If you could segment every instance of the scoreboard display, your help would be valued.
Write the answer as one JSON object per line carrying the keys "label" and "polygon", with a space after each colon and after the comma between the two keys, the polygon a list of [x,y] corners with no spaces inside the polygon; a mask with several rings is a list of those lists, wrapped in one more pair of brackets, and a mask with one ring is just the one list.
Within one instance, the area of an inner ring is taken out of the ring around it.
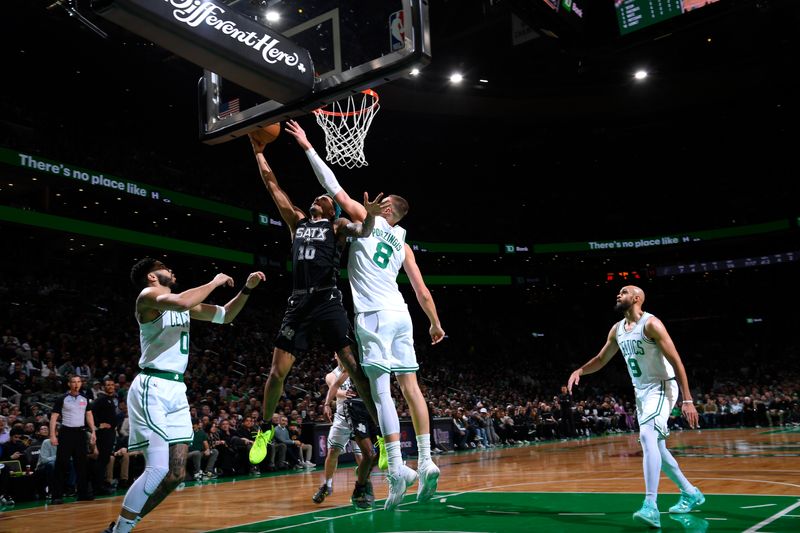
{"label": "scoreboard display", "polygon": [[614,0],[615,7],[620,34],[624,35],[629,33],[675,17],[694,10],[717,2],[719,0]]}

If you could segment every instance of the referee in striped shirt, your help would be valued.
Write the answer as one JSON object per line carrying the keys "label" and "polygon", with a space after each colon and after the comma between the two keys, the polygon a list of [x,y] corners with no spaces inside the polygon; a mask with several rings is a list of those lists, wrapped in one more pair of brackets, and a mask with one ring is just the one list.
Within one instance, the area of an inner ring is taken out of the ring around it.
{"label": "referee in striped shirt", "polygon": [[[50,439],[52,444],[57,447],[55,469],[56,473],[52,496],[52,504],[63,504],[64,482],[69,477],[69,461],[72,457],[77,477],[78,501],[93,500],[95,496],[88,494],[87,471],[87,446],[86,437],[87,425],[90,432],[90,441],[93,445],[96,438],[94,421],[89,401],[80,391],[82,384],[81,376],[74,375],[69,378],[69,392],[58,398],[52,411],[50,419]],[[56,424],[60,417],[62,421],[61,427],[57,438],[55,430]]]}

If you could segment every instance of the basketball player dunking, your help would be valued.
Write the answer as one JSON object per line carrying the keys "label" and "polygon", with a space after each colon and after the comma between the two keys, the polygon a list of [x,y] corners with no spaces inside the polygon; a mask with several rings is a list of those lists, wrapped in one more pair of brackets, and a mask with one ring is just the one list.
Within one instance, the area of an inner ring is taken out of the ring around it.
{"label": "basketball player dunking", "polygon": [[419,484],[417,498],[421,502],[429,500],[436,492],[439,470],[430,455],[430,423],[426,403],[417,381],[416,373],[418,368],[413,340],[413,327],[407,306],[396,281],[401,266],[407,274],[420,305],[430,321],[429,333],[433,344],[440,342],[445,336],[431,295],[425,284],[411,248],[405,241],[406,231],[398,224],[408,211],[408,202],[399,196],[390,195],[375,216],[342,189],[333,173],[315,152],[301,127],[294,121],[288,121],[286,129],[304,150],[320,183],[353,219],[375,228],[367,235],[353,241],[349,252],[348,269],[356,316],[356,334],[358,338],[362,365],[369,379],[388,455],[388,476],[389,492],[384,509],[394,509],[402,500],[408,486],[416,481],[418,473],[403,464],[400,450],[399,421],[390,386],[390,374],[395,373],[402,392],[410,407],[414,427],[417,435]]}
{"label": "basketball player dunking", "polygon": [[646,498],[640,510],[633,514],[633,518],[655,528],[660,527],[660,516],[656,502],[661,469],[681,489],[681,495],[678,503],[669,509],[669,513],[687,513],[705,501],[703,494],[687,480],[673,456],[666,447],[665,440],[669,433],[668,417],[677,400],[679,388],[682,396],[682,412],[691,427],[697,427],[698,415],[693,403],[686,373],[680,357],[663,323],[650,313],[642,311],[645,295],[643,290],[635,286],[625,286],[618,294],[615,310],[624,312],[624,319],[612,326],[605,344],[597,355],[571,374],[567,385],[571,394],[573,385],[577,385],[583,375],[596,372],[606,365],[618,351],[622,351],[636,394],[637,416],[640,428],[640,440],[643,451],[643,464],[646,493]]}
{"label": "basketball player dunking", "polygon": [[[363,397],[373,419],[377,422],[377,416],[370,394],[369,384],[355,357],[350,324],[342,300],[342,295],[336,286],[341,252],[348,236],[357,237],[371,234],[372,226],[352,222],[344,218],[337,218],[333,199],[325,194],[315,198],[310,208],[310,217],[293,204],[286,192],[280,186],[262,151],[271,139],[263,130],[257,130],[249,135],[263,182],[290,231],[292,242],[293,288],[283,320],[276,338],[269,378],[265,385],[262,405],[264,420],[270,420],[283,390],[284,381],[293,365],[296,353],[308,351],[313,329],[318,326],[326,345],[338,353],[341,362]],[[266,457],[267,447],[274,431],[265,425],[258,432],[250,453],[250,462],[257,465]],[[380,197],[369,203],[365,195],[365,209],[379,210]]]}

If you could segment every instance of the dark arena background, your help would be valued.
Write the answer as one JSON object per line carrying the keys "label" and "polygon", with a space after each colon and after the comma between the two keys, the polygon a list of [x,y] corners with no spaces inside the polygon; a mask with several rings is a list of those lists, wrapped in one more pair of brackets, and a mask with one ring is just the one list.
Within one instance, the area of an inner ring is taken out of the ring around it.
{"label": "dark arena background", "polygon": [[[797,186],[799,3],[789,0],[591,0],[429,0],[431,61],[417,72],[379,81],[380,107],[364,144],[368,166],[353,170],[332,166],[342,186],[360,201],[363,191],[402,195],[411,207],[402,223],[448,336],[431,346],[426,318],[406,277],[399,280],[415,326],[418,379],[428,404],[440,481],[432,502],[418,505],[413,486],[396,511],[384,511],[385,473],[374,469],[375,508],[357,511],[348,499],[355,479],[352,453],[341,455],[332,494],[320,505],[310,499],[321,482],[329,424],[322,410],[334,353],[321,343],[296,359],[278,406],[297,439],[311,446],[310,464],[249,465],[244,451],[219,434],[223,421],[235,432],[260,405],[276,336],[292,286],[289,231],[262,183],[246,135],[223,142],[202,142],[201,67],[103,18],[89,0],[6,0],[2,48],[4,79],[0,104],[0,359],[0,531],[99,532],[117,518],[126,489],[145,469],[142,455],[128,450],[125,397],[141,355],[129,268],[142,257],[158,257],[174,270],[180,291],[206,283],[220,272],[233,276],[236,288],[218,288],[206,301],[222,305],[234,296],[252,270],[267,275],[232,326],[193,322],[186,380],[189,405],[219,452],[213,472],[188,468],[185,480],[134,531],[332,531],[606,532],[647,530],[631,518],[645,492],[633,388],[622,356],[614,358],[600,373],[584,376],[570,398],[561,392],[571,372],[597,354],[616,320],[615,299],[622,286],[637,285],[647,293],[646,309],[664,321],[685,366],[701,426],[691,430],[677,405],[667,443],[687,477],[706,494],[706,504],[685,515],[667,513],[679,496],[675,484],[662,475],[658,500],[663,531],[800,532],[800,311],[800,206]],[[53,505],[54,463],[39,459],[53,407],[75,373],[83,378],[82,394],[94,402],[105,396],[104,378],[112,379],[116,409],[112,458],[90,452],[85,467],[91,493],[78,497],[73,464],[62,503]],[[302,150],[285,130],[264,152],[282,187],[303,211],[322,192]],[[407,405],[394,381],[404,459],[416,465],[417,445]],[[220,1],[234,9],[313,9],[315,1]],[[309,109],[294,115],[322,156],[326,142]],[[234,115],[247,101],[222,96],[219,117]],[[338,282],[352,320],[351,288],[343,275]]]}

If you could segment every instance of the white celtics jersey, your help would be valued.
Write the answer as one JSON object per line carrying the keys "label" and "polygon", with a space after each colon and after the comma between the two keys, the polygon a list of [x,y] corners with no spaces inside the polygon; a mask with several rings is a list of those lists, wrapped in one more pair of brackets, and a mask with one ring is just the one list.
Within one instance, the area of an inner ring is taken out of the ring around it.
{"label": "white celtics jersey", "polygon": [[[343,413],[344,400],[337,395],[336,398],[336,413]],[[349,375],[348,378],[340,385],[339,390],[346,391],[350,388],[351,385]],[[335,376],[337,380],[340,377],[344,370],[341,367],[337,366],[332,372]]]}
{"label": "white celtics jersey", "polygon": [[190,312],[186,311],[180,312],[167,310],[162,312],[155,320],[140,325],[140,339],[142,354],[139,363],[139,368],[150,368],[184,374],[187,367],[189,346]]}
{"label": "white celtics jersey", "polygon": [[406,310],[407,306],[398,288],[396,279],[405,257],[405,241],[406,231],[400,226],[391,227],[383,217],[377,216],[370,237],[353,239],[349,252],[348,273],[352,291],[355,312],[360,313],[383,310]]}
{"label": "white celtics jersey", "polygon": [[625,319],[619,322],[616,332],[617,342],[626,362],[629,373],[635,387],[641,387],[671,379],[675,377],[674,369],[661,352],[654,340],[647,338],[644,333],[644,329],[647,322],[653,315],[645,311],[630,333],[625,330]]}

